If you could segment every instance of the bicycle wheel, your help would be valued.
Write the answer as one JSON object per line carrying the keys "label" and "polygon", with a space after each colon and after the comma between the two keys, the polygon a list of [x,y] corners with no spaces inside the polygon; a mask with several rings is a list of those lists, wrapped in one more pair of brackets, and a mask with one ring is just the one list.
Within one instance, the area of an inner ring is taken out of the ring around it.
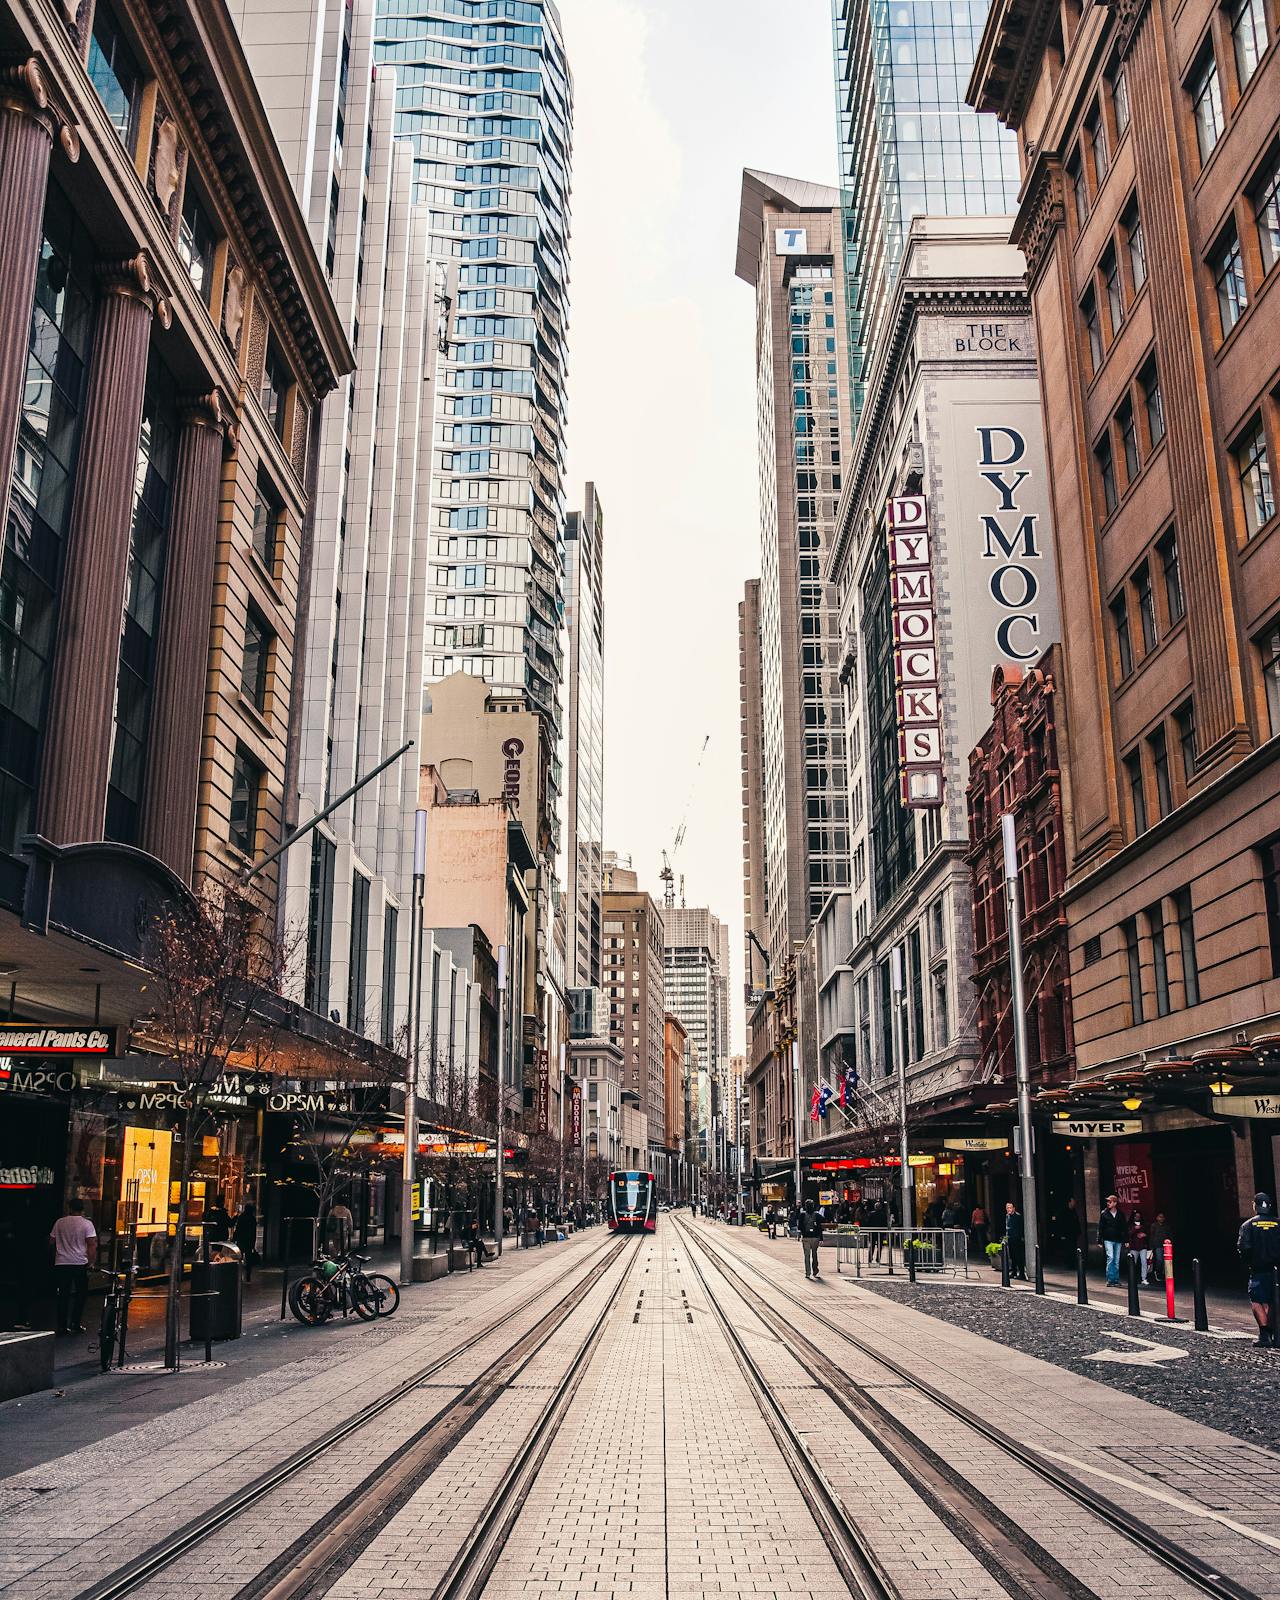
{"label": "bicycle wheel", "polygon": [[110,1367],[114,1352],[117,1320],[117,1305],[114,1295],[108,1294],[103,1306],[99,1330],[99,1351],[101,1371],[106,1372]]}
{"label": "bicycle wheel", "polygon": [[398,1286],[391,1278],[379,1274],[362,1275],[352,1286],[352,1297],[356,1313],[365,1320],[372,1320],[380,1316],[391,1316],[398,1308],[400,1295]]}
{"label": "bicycle wheel", "polygon": [[298,1321],[308,1326],[314,1326],[326,1321],[332,1308],[325,1284],[316,1275],[307,1275],[296,1280],[289,1288],[288,1303],[292,1313]]}

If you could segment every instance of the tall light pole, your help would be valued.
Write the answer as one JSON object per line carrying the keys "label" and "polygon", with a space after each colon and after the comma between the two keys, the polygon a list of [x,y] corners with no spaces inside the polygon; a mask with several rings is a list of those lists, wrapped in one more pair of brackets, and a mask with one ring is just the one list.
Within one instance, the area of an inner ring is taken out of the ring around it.
{"label": "tall light pole", "polygon": [[506,1025],[508,972],[508,945],[502,944],[498,951],[498,1000],[499,1006],[496,1162],[494,1234],[496,1255],[501,1256],[503,1245],[504,1223],[504,1133],[507,1060]]}
{"label": "tall light pole", "polygon": [[416,1097],[420,1067],[425,876],[428,812],[420,807],[415,813],[410,968],[410,1042],[407,1054],[404,1113],[404,1152],[402,1168],[400,1278],[402,1286],[412,1281],[415,1246],[414,1189],[418,1138]]}
{"label": "tall light pole", "polygon": [[559,1105],[559,1156],[558,1179],[558,1218],[562,1220],[565,1214],[565,1149],[564,1145],[565,1095],[568,1081],[566,1067],[566,1044],[562,1038],[559,1050],[559,1070],[560,1082]]}
{"label": "tall light pole", "polygon": [[1020,1165],[1026,1265],[1034,1263],[1038,1240],[1038,1227],[1025,1008],[1021,930],[1021,910],[1015,820],[1011,813],[1002,813],[1001,824],[1011,979],[1011,1000],[1013,1016],[1017,1087]]}
{"label": "tall light pole", "polygon": [[913,1226],[913,1204],[914,1194],[909,1161],[909,1136],[908,1117],[906,1007],[902,946],[894,946],[891,951],[891,983],[894,1009],[893,1034],[895,1045],[900,1112],[900,1170],[902,1225],[905,1230]]}
{"label": "tall light pole", "polygon": [[801,1095],[802,1087],[799,1043],[798,1036],[792,1038],[790,1046],[792,1065],[793,1091],[794,1167],[795,1198],[797,1210],[802,1207],[801,1130]]}

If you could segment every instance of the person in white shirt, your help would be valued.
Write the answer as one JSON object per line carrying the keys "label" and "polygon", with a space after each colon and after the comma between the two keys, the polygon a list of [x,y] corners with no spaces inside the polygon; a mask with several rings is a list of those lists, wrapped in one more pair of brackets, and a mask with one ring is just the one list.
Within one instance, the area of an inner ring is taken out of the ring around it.
{"label": "person in white shirt", "polygon": [[54,1268],[57,1310],[57,1330],[60,1335],[86,1331],[81,1322],[87,1289],[88,1267],[97,1242],[96,1231],[93,1224],[84,1214],[84,1201],[77,1197],[68,1201],[68,1212],[56,1221],[50,1235],[55,1254]]}

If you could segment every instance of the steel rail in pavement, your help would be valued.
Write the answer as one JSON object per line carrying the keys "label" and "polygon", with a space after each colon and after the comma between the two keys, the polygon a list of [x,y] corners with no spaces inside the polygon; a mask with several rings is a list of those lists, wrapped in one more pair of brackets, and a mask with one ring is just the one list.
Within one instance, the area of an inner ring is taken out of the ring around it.
{"label": "steel rail in pavement", "polygon": [[[295,1477],[334,1446],[367,1425],[406,1396],[438,1376],[442,1370],[499,1331],[510,1315],[506,1312],[349,1417],[218,1502],[76,1596],[73,1600],[121,1600],[217,1532],[276,1488]],[[591,1280],[620,1252],[608,1250],[613,1239],[586,1259],[587,1270],[579,1283]],[[562,1284],[558,1277],[532,1295],[526,1306]],[[552,1309],[550,1315],[576,1292],[572,1287]]]}
{"label": "steel rail in pavement", "polygon": [[[958,1421],[973,1430],[1051,1486],[1071,1498],[1193,1586],[1217,1600],[1260,1600],[1256,1593],[1215,1570],[1191,1552],[1156,1533],[1124,1509],[1101,1499],[1077,1478],[1040,1456],[1036,1451],[853,1334],[763,1273],[759,1274],[770,1290],[788,1301]],[[875,1412],[880,1425],[928,1450],[928,1445],[867,1390],[846,1380],[865,1404]],[[722,1250],[697,1237],[682,1223],[680,1228],[712,1258],[724,1275],[741,1285],[747,1296],[763,1300],[744,1280],[733,1264],[726,1261]],[[980,1492],[944,1460],[934,1456],[953,1484],[971,1499],[982,1499]],[[815,1346],[788,1327],[786,1338]]]}
{"label": "steel rail in pavement", "polygon": [[[688,1249],[689,1259],[760,1411],[848,1589],[856,1600],[900,1600],[901,1591],[827,1480],[729,1317],[714,1295],[693,1249]],[[683,1226],[678,1231],[693,1238]]]}

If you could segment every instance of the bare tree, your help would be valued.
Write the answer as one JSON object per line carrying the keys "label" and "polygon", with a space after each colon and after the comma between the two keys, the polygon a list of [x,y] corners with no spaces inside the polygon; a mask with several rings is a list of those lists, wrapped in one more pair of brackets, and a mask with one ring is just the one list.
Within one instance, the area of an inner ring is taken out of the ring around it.
{"label": "bare tree", "polygon": [[152,1041],[167,1057],[180,1100],[182,1131],[176,1230],[169,1266],[165,1327],[165,1366],[175,1368],[178,1359],[180,1296],[188,1216],[191,1173],[199,1128],[207,1113],[209,1094],[232,1062],[262,1071],[275,1050],[275,1034],[263,1001],[279,993],[285,963],[270,921],[247,899],[209,883],[199,898],[185,902],[170,901],[154,913],[144,933],[145,961],[152,974],[153,1011],[147,1029]]}

